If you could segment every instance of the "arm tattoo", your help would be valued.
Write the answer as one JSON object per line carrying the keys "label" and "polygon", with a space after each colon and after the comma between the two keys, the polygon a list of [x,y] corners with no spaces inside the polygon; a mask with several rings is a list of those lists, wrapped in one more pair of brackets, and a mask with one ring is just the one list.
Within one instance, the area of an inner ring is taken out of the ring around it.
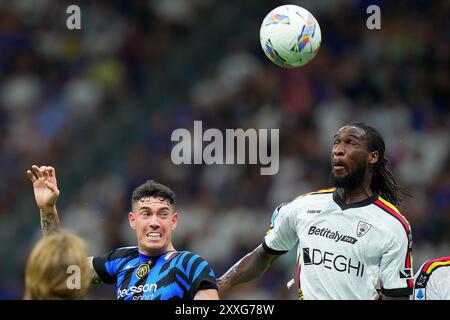
{"label": "arm tattoo", "polygon": [[57,215],[57,213],[53,212],[49,213],[42,213],[41,216],[41,228],[44,236],[47,236],[55,232],[59,232],[59,219]]}

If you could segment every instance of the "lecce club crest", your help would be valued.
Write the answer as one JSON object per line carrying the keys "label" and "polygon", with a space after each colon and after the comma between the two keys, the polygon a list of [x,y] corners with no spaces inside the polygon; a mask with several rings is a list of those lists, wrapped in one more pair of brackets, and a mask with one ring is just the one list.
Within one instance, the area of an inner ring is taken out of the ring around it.
{"label": "lecce club crest", "polygon": [[368,223],[363,221],[359,221],[357,228],[357,236],[360,237],[364,236],[367,232],[371,229],[372,225]]}

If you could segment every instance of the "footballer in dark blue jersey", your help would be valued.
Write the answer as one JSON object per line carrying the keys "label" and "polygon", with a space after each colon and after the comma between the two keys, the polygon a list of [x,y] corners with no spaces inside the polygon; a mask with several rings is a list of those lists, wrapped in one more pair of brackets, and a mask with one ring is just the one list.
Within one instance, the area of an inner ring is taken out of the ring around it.
{"label": "footballer in dark blue jersey", "polygon": [[206,261],[199,256],[187,251],[170,251],[162,255],[156,256],[148,256],[140,253],[138,247],[128,247],[114,250],[103,257],[97,257],[93,259],[93,265],[96,272],[101,280],[106,283],[117,283],[117,300],[153,300],[194,299],[195,295],[201,290],[210,289],[217,289],[217,287],[214,273]]}
{"label": "footballer in dark blue jersey", "polygon": [[[206,261],[199,256],[187,251],[176,251],[172,244],[172,232],[176,228],[178,220],[178,213],[174,210],[175,194],[168,187],[151,180],[134,189],[131,202],[132,210],[128,214],[129,221],[131,228],[135,230],[137,238],[137,246],[117,249],[102,257],[89,257],[94,283],[117,283],[117,299],[124,300],[164,300],[175,299],[218,300],[218,294],[217,285],[214,273]],[[32,166],[31,170],[26,172],[33,186],[37,205],[40,209],[41,225],[44,236],[60,231],[60,224],[56,206],[56,202],[59,195],[54,167]]]}

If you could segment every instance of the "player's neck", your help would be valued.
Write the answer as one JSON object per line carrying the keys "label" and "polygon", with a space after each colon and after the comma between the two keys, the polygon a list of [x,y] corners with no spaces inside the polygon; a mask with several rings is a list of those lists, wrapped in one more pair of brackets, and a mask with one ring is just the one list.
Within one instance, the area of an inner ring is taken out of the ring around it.
{"label": "player's neck", "polygon": [[372,179],[372,174],[367,170],[364,175],[363,179],[360,185],[354,188],[350,189],[341,187],[337,187],[337,193],[340,198],[347,204],[351,204],[366,200],[371,197],[373,193],[370,186]]}
{"label": "player's neck", "polygon": [[139,248],[139,254],[149,257],[158,257],[163,255],[167,253],[172,251],[176,251],[173,246],[171,242],[167,247],[160,250],[146,250],[140,247]]}
{"label": "player's neck", "polygon": [[337,187],[337,192],[340,198],[347,204],[351,204],[363,201],[371,197],[373,194],[369,184],[362,183],[359,187],[352,189],[345,189],[341,187]]}

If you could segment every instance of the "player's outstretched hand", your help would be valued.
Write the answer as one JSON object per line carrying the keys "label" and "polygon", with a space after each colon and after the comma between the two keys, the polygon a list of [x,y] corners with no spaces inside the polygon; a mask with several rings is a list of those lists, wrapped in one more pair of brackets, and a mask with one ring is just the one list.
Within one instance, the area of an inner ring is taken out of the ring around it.
{"label": "player's outstretched hand", "polygon": [[33,164],[31,170],[27,170],[27,175],[32,183],[34,191],[35,199],[38,206],[41,210],[51,210],[54,206],[58,198],[60,192],[57,187],[57,183],[55,171],[54,167],[47,166],[43,166],[39,167]]}

